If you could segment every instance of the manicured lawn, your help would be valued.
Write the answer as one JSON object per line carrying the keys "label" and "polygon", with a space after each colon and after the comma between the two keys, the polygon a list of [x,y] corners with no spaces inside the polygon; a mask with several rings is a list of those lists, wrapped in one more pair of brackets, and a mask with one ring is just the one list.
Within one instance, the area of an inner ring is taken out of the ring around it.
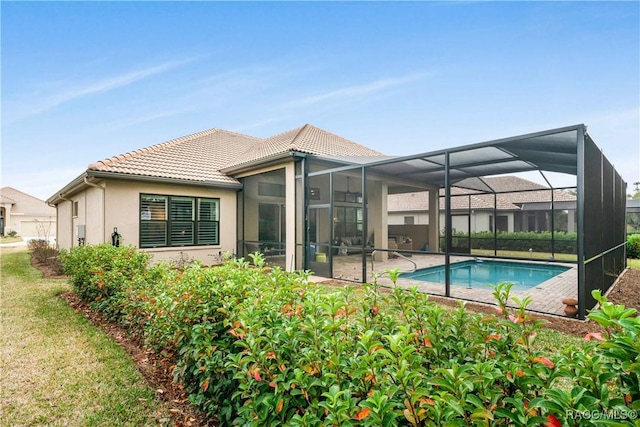
{"label": "manicured lawn", "polygon": [[125,425],[158,425],[169,420],[154,392],[146,383],[126,353],[108,337],[91,325],[87,319],[77,314],[57,294],[71,289],[64,280],[44,280],[39,272],[30,266],[28,253],[24,250],[3,249],[1,255],[1,349],[0,394],[2,425],[20,426],[28,425],[102,426]]}

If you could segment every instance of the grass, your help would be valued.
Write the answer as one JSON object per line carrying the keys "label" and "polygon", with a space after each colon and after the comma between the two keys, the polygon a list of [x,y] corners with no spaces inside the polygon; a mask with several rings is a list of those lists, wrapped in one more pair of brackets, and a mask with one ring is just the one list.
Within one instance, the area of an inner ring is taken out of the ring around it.
{"label": "grass", "polygon": [[636,259],[628,258],[627,260],[627,264],[629,268],[638,269],[640,269],[640,259]]}
{"label": "grass", "polygon": [[64,280],[44,280],[39,272],[30,266],[29,255],[25,250],[3,249],[0,255],[2,306],[0,324],[2,330],[0,341],[2,347],[0,381],[1,424],[15,426],[38,425],[63,425],[67,426],[158,425],[168,420],[160,401],[142,377],[125,351],[71,308],[57,294],[71,289]]}

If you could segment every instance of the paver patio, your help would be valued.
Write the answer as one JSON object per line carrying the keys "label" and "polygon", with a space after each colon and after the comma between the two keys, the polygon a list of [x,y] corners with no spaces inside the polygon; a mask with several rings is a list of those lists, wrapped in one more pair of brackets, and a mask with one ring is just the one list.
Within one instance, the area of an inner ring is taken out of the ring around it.
{"label": "paver patio", "polygon": [[[528,308],[533,311],[564,316],[565,305],[561,301],[566,298],[577,298],[577,268],[575,264],[552,263],[555,265],[569,266],[568,270],[528,290],[512,290],[512,295],[522,299],[528,295],[533,301]],[[398,268],[402,271],[412,271],[414,267],[420,269],[437,266],[445,265],[445,256],[438,254],[414,254],[409,258],[397,257],[388,259],[384,261],[375,261],[371,270],[371,256],[367,255],[367,269],[369,276],[366,281],[371,282],[373,278],[371,272],[383,273],[387,269]],[[360,281],[362,259],[361,255],[333,256],[334,277],[339,279]],[[491,287],[471,289],[463,286],[451,285],[451,297],[466,300],[494,304]],[[433,283],[405,278],[401,275],[397,285],[404,287],[417,287],[420,292],[441,296],[445,296],[445,285],[440,283]],[[454,263],[476,259],[478,257],[450,256],[450,262]],[[389,278],[384,275],[377,280],[381,285],[388,286],[394,285]],[[548,262],[532,261],[518,261],[534,264],[548,265]]]}

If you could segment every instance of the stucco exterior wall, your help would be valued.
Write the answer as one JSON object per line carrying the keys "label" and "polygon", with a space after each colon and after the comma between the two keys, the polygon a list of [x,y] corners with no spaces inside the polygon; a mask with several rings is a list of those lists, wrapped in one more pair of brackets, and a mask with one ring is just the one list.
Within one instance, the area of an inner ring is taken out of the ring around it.
{"label": "stucco exterior wall", "polygon": [[[471,215],[471,232],[476,232],[491,231],[492,227],[491,223],[492,219],[493,211],[480,211],[476,210]],[[467,232],[469,227],[468,217],[464,215],[454,215],[452,219],[452,227],[458,231],[463,232]],[[500,212],[499,210],[498,215],[500,217],[507,216],[508,232],[514,232],[514,216],[513,212]],[[440,219],[441,224],[444,224],[444,213],[441,212]]]}
{"label": "stucco exterior wall", "polygon": [[79,238],[81,237],[81,233],[78,226],[86,226],[87,220],[86,195],[86,191],[81,192],[76,194],[71,198],[70,198],[73,202],[78,204],[77,212],[72,214],[72,246],[79,246]]}
{"label": "stucco exterior wall", "polygon": [[[78,245],[78,234],[79,226],[85,226],[85,244],[110,243],[115,227],[121,236],[120,243],[133,245],[139,248],[140,206],[140,193],[161,195],[220,198],[220,245],[155,248],[143,249],[153,255],[152,262],[163,260],[176,260],[180,258],[197,259],[207,265],[218,263],[224,252],[235,252],[236,238],[236,190],[120,180],[106,180],[67,197],[57,205],[57,223],[58,245],[59,249],[69,249]],[[73,205],[76,201],[78,205],[77,215],[73,215]]]}
{"label": "stucco exterior wall", "polygon": [[404,225],[404,217],[414,217],[414,225],[425,225],[429,224],[429,215],[427,211],[423,211],[421,212],[394,212],[388,214],[389,225]]}
{"label": "stucco exterior wall", "polygon": [[70,249],[73,245],[72,202],[66,201],[62,201],[57,206],[57,225],[56,229],[57,237],[57,245],[59,249]]}
{"label": "stucco exterior wall", "polygon": [[[429,219],[428,212],[424,211],[420,212],[399,212],[389,213],[389,225],[403,225],[405,216],[414,216],[414,225],[422,225],[429,224]],[[491,220],[492,212],[475,210],[471,215],[471,232],[491,231]],[[466,232],[468,227],[468,220],[466,216],[458,216],[454,215],[452,219],[452,225],[455,230]],[[506,216],[508,223],[508,232],[514,232],[514,214],[511,212],[498,212],[498,217]],[[444,213],[440,212],[440,224],[444,224]]]}
{"label": "stucco exterior wall", "polygon": [[480,211],[476,211],[471,214],[471,232],[475,232],[490,231],[491,227],[491,214],[488,212]]}
{"label": "stucco exterior wall", "polygon": [[85,242],[88,244],[97,244],[105,242],[104,215],[103,188],[89,187],[84,193],[83,204],[79,206],[79,213],[81,210],[85,228]]}
{"label": "stucco exterior wall", "polygon": [[130,244],[139,247],[140,193],[176,196],[220,198],[220,245],[155,248],[143,249],[153,255],[152,262],[163,260],[177,260],[181,257],[197,259],[206,265],[218,263],[221,255],[226,252],[235,252],[236,242],[236,191],[227,189],[196,187],[168,184],[115,180],[109,180],[105,187],[105,200],[104,215],[105,219],[104,234],[104,241],[109,242],[115,226],[121,236],[121,244]]}
{"label": "stucco exterior wall", "polygon": [[[101,225],[102,199],[101,189],[89,188],[88,189],[78,192],[57,204],[57,241],[59,249],[69,249],[80,244],[79,240],[82,236],[81,228],[84,227],[84,244],[95,244],[103,242]],[[74,212],[74,206],[77,202],[77,212]]]}

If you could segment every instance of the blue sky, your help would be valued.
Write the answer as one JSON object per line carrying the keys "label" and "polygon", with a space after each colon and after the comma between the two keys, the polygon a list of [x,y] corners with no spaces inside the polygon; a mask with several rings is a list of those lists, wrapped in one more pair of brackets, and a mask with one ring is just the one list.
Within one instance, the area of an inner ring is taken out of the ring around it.
{"label": "blue sky", "polygon": [[46,199],[97,160],[214,127],[264,138],[309,123],[390,155],[407,155],[585,122],[592,137],[629,184],[640,179],[640,14],[638,2],[281,2],[277,3],[229,2],[1,2],[2,43],[2,183]]}

